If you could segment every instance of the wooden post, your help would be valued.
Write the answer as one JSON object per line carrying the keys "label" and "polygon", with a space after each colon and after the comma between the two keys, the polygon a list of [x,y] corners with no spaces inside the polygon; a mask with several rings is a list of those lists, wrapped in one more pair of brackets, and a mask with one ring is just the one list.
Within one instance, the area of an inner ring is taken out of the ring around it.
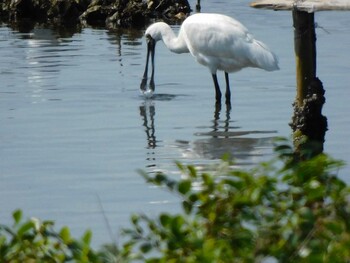
{"label": "wooden post", "polygon": [[322,152],[325,134],[327,129],[327,119],[322,114],[322,107],[325,102],[323,84],[316,76],[316,38],[314,20],[314,13],[309,13],[305,11],[301,11],[294,8],[293,13],[294,39],[296,62],[296,76],[297,92],[291,126],[294,134],[294,141],[296,152],[302,158],[306,158],[314,156]]}
{"label": "wooden post", "polygon": [[293,12],[294,39],[296,62],[296,71],[297,93],[297,100],[298,106],[302,106],[307,94],[307,89],[310,83],[316,76],[316,38],[314,20],[314,13],[310,13],[303,11],[299,11],[294,8]]}
{"label": "wooden post", "polygon": [[256,8],[263,8],[277,10],[292,10],[293,14],[294,38],[296,65],[296,73],[297,91],[296,100],[294,104],[294,113],[290,126],[292,127],[295,147],[297,152],[301,158],[308,157],[304,152],[309,152],[308,156],[312,157],[323,151],[323,146],[326,130],[327,132],[327,118],[322,115],[322,108],[325,101],[323,84],[316,76],[316,39],[314,17],[315,11],[330,10],[350,10],[350,0],[305,0],[301,1],[291,0],[256,0],[249,5]]}

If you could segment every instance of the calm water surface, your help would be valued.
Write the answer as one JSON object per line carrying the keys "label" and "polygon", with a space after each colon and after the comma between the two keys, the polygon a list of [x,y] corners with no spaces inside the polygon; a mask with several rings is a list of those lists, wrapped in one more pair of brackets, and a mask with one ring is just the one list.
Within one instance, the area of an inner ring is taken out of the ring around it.
{"label": "calm water surface", "polygon": [[[166,192],[146,184],[135,170],[142,169],[149,172],[162,171],[174,176],[179,176],[173,160],[201,167],[213,163],[227,151],[237,159],[237,165],[242,166],[267,159],[271,156],[272,139],[277,136],[290,136],[291,131],[288,125],[292,114],[292,105],[295,95],[295,70],[291,13],[256,10],[248,7],[248,1],[216,1],[203,4],[202,11],[224,13],[235,17],[244,23],[256,37],[270,46],[279,56],[281,70],[269,73],[255,69],[250,69],[231,75],[232,93],[232,109],[215,109],[212,81],[207,69],[195,63],[189,54],[178,55],[172,54],[160,43],[156,50],[156,96],[152,99],[145,99],[138,93],[145,60],[145,44],[142,38],[143,32],[134,30],[113,32],[105,30],[86,28],[68,35],[50,28],[40,27],[24,34],[3,24],[0,30],[0,213],[1,223],[9,223],[12,210],[21,207],[26,215],[56,220],[58,226],[69,225],[75,235],[81,235],[88,227],[94,231],[94,245],[112,241],[104,216],[105,215],[115,235],[121,227],[127,226],[130,213],[139,212],[155,215],[161,211],[178,211],[177,199]],[[350,44],[350,15],[345,12],[325,12],[316,14],[318,42],[318,74],[326,89],[327,100],[324,111],[329,123],[325,146],[325,151],[337,158],[350,162],[349,118],[350,106],[350,55],[348,51]],[[338,173],[345,181],[350,182],[349,165]],[[223,86],[223,73],[219,79]]]}

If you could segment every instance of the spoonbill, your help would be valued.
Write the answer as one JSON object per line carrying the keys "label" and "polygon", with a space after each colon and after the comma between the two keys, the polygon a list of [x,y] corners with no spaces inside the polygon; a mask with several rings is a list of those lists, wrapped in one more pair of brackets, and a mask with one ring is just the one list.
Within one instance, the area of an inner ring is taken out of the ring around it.
{"label": "spoonbill", "polygon": [[[278,60],[275,54],[271,52],[265,44],[255,39],[240,22],[228,16],[218,14],[198,13],[190,16],[183,21],[177,37],[169,25],[163,22],[157,22],[149,26],[145,32],[145,36],[147,43],[147,53],[145,70],[140,87],[141,91],[145,94],[152,94],[155,88],[154,79],[154,59],[156,42],[162,40],[167,48],[174,53],[190,53],[195,58],[197,62],[209,68],[214,84],[216,96],[216,103],[221,104],[221,93],[217,77],[217,70],[224,71],[226,84],[226,104],[230,104],[230,100],[231,94],[230,90],[228,73],[236,72],[246,67],[253,67],[271,71],[279,69],[278,64]],[[151,57],[152,69],[149,85],[147,89],[148,70],[149,58]]]}

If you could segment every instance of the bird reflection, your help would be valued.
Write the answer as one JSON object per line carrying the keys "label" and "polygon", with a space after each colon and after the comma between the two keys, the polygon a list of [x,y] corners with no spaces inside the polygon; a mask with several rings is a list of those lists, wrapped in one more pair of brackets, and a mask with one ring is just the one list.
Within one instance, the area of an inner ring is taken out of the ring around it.
{"label": "bird reflection", "polygon": [[259,157],[266,154],[266,150],[272,148],[272,136],[261,136],[268,134],[276,133],[276,131],[260,131],[256,130],[246,131],[242,130],[241,127],[233,126],[231,118],[231,109],[230,105],[226,105],[226,110],[221,117],[222,112],[221,105],[215,105],[214,118],[212,121],[213,125],[209,126],[210,131],[202,131],[195,133],[195,135],[202,138],[198,139],[193,142],[193,150],[199,157],[207,159],[220,159],[226,154],[228,154],[239,162],[250,163],[255,162],[256,157]]}
{"label": "bird reflection", "polygon": [[[215,104],[215,109],[214,113],[213,126],[212,125],[213,131],[214,133],[213,138],[219,138],[219,127],[221,108],[221,104]],[[224,122],[223,130],[226,134],[229,130],[230,118],[231,106],[232,105],[228,104],[226,106],[226,115]]]}
{"label": "bird reflection", "polygon": [[[196,139],[191,141],[183,140],[176,140],[165,145],[156,138],[155,125],[155,106],[153,100],[145,100],[139,108],[140,115],[143,122],[143,126],[147,139],[147,155],[146,160],[149,165],[145,166],[155,172],[155,168],[160,169],[156,155],[166,155],[161,158],[167,160],[174,158],[186,163],[190,163],[194,162],[198,165],[207,163],[208,160],[214,160],[221,159],[226,153],[234,158],[237,165],[245,165],[260,162],[262,158],[272,152],[272,141],[274,137],[270,135],[277,131],[269,130],[244,130],[240,127],[233,124],[236,122],[231,119],[232,112],[230,105],[225,105],[225,111],[220,104],[215,104],[213,118],[208,126],[196,127],[201,131],[193,133]],[[176,154],[176,148],[180,153],[180,155]],[[172,151],[165,150],[166,149],[172,149]],[[159,151],[159,147],[163,150]]]}
{"label": "bird reflection", "polygon": [[154,167],[156,166],[155,161],[156,161],[155,154],[155,149],[157,146],[157,140],[155,134],[155,123],[154,119],[155,113],[155,107],[152,101],[146,101],[139,107],[141,118],[142,116],[144,130],[146,134],[147,138],[147,147],[148,151],[146,160],[152,162],[146,167]]}

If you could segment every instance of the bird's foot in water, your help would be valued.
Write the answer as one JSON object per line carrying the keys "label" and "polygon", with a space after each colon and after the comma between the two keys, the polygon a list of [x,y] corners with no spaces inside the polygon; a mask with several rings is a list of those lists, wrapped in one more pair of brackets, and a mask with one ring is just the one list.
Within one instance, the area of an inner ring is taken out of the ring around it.
{"label": "bird's foot in water", "polygon": [[143,78],[140,85],[140,89],[142,93],[146,92],[147,90],[147,78]]}
{"label": "bird's foot in water", "polygon": [[155,89],[155,85],[153,80],[152,79],[147,87],[147,78],[143,78],[141,83],[140,86],[140,90],[143,95],[147,98],[148,98],[152,97]]}
{"label": "bird's foot in water", "polygon": [[142,95],[146,98],[151,98],[153,95],[153,91],[150,89],[146,89],[148,90],[142,91]]}

